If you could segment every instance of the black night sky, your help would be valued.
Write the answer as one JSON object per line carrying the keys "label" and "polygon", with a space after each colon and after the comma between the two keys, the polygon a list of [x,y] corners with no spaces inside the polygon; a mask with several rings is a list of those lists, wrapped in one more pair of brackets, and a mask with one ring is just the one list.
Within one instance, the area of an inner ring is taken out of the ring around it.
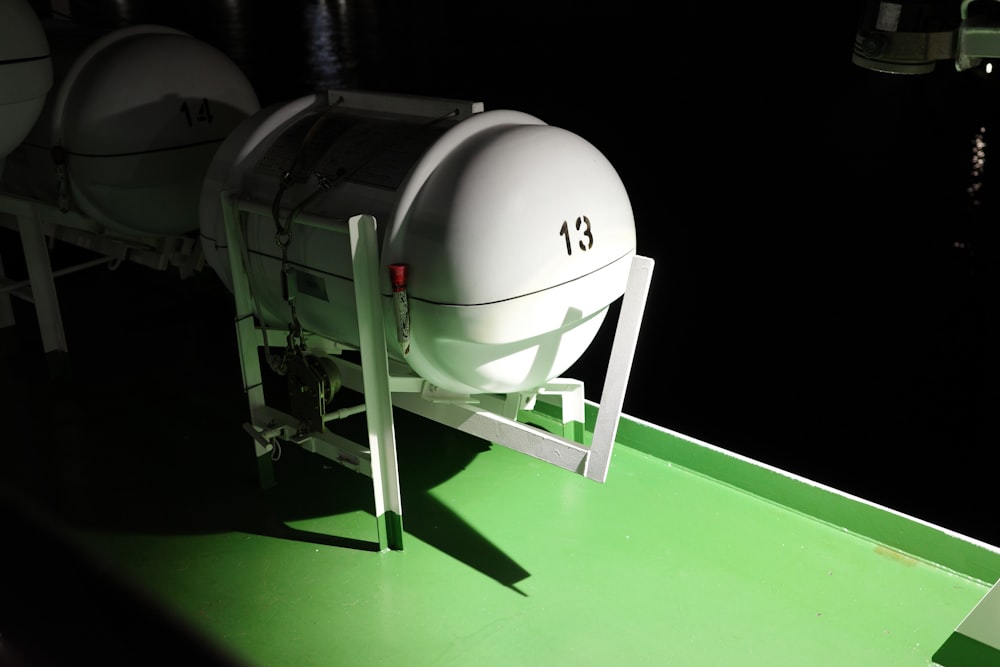
{"label": "black night sky", "polygon": [[[285,101],[324,87],[345,87],[481,100],[488,109],[515,108],[577,133],[598,147],[618,170],[633,202],[640,252],[657,263],[626,405],[628,413],[994,544],[1000,537],[989,516],[997,439],[992,429],[998,391],[996,277],[997,253],[990,137],[997,130],[997,82],[941,63],[933,74],[903,77],[874,73],[851,64],[851,49],[865,3],[797,3],[782,9],[743,2],[738,9],[711,3],[511,3],[490,5],[347,0],[347,14],[335,14],[337,68],[312,63],[304,21],[314,2],[239,2],[232,12],[223,1],[71,2],[76,18],[102,31],[128,23],[164,23],[217,45],[244,69],[264,104]],[[597,400],[612,329],[610,325],[575,369]],[[975,137],[985,140],[985,169],[973,174]],[[232,339],[217,341],[223,354],[231,354]],[[111,355],[107,364],[128,363]]]}

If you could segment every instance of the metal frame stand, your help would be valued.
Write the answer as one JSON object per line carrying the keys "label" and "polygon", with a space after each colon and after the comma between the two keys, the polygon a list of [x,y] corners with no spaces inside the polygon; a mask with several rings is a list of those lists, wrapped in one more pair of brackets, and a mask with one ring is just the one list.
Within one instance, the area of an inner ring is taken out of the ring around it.
{"label": "metal frame stand", "polygon": [[38,222],[36,204],[28,200],[19,200],[3,197],[0,201],[0,209],[13,214],[15,218],[15,228],[20,237],[28,274],[28,280],[18,282],[7,279],[0,266],[0,312],[4,317],[0,325],[12,327],[15,323],[11,297],[19,297],[35,306],[44,353],[50,364],[50,370],[55,374],[60,373],[56,369],[64,364],[68,351],[54,279],[43,229]]}
{"label": "metal frame stand", "polygon": [[[128,239],[98,232],[98,224],[73,211],[64,212],[55,206],[32,198],[0,192],[0,224],[19,234],[28,274],[28,280],[15,281],[7,278],[0,260],[0,328],[12,327],[16,324],[11,298],[16,297],[34,305],[50,376],[68,375],[68,349],[55,282],[55,278],[102,265],[114,266],[126,260],[160,270],[177,266],[183,278],[202,268],[204,259],[197,239],[185,237],[168,237],[160,239]],[[48,250],[56,241],[66,242],[96,253],[97,258],[53,271]]]}
{"label": "metal frame stand", "polygon": [[[602,483],[606,480],[654,264],[653,259],[637,255],[633,258],[591,442],[584,442],[584,384],[577,380],[558,378],[531,394],[452,396],[424,381],[405,365],[388,358],[377,270],[380,264],[375,217],[359,214],[342,223],[300,213],[292,222],[349,235],[359,329],[361,364],[341,358],[336,362],[344,386],[363,394],[365,403],[353,412],[367,412],[368,443],[357,443],[325,429],[301,432],[299,420],[266,404],[259,357],[267,332],[258,321],[245,260],[247,254],[245,226],[247,214],[271,215],[270,207],[223,192],[222,203],[236,311],[235,322],[244,385],[250,409],[250,422],[243,427],[253,440],[262,487],[273,485],[272,453],[284,440],[372,478],[379,551],[403,549],[402,514],[392,407],[397,407],[534,457]],[[551,433],[531,424],[535,400],[556,404],[561,412],[562,434]],[[307,332],[310,347],[334,355],[355,348]]]}

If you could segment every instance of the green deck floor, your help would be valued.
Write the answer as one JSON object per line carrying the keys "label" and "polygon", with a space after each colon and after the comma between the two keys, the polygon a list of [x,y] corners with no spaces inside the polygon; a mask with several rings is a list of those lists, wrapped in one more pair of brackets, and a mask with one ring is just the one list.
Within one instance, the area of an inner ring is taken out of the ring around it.
{"label": "green deck floor", "polygon": [[[376,539],[369,480],[311,455],[288,452],[278,465],[279,486],[263,493],[214,499],[205,512],[216,518],[239,517],[250,530],[157,531],[155,515],[126,531],[79,530],[85,544],[246,665],[595,665],[614,664],[818,666],[867,665],[930,665],[932,654],[987,591],[988,583],[912,556],[637,450],[617,446],[607,484],[599,484],[530,458],[403,414],[397,422],[403,485],[405,549],[372,553],[365,544]],[[208,498],[188,498],[190,512]],[[661,446],[668,449],[674,437],[663,433]],[[441,480],[441,469],[455,473]]]}
{"label": "green deck floor", "polygon": [[[362,666],[497,666],[674,665],[681,667],[899,667],[931,665],[933,655],[1000,576],[1000,550],[650,425],[625,419],[604,485],[396,409],[404,535],[403,551],[376,552],[371,480],[299,449],[287,449],[276,464],[277,487],[258,489],[251,442],[240,427],[246,418],[227,296],[195,283],[143,283],[147,300],[88,298],[128,283],[111,274],[95,287],[68,285],[63,293],[75,380],[51,383],[21,358],[0,384],[6,437],[0,439],[0,481],[84,550],[99,569],[134,586],[145,600],[247,667]],[[0,651],[33,630],[37,646],[110,666],[107,649],[78,646],[86,640],[137,644],[143,656],[120,664],[196,664],[176,657],[177,639],[130,607],[110,604],[111,589],[98,577],[93,585],[62,548],[31,534],[8,533],[0,560]],[[123,303],[129,303],[130,327],[96,329],[88,323],[120,320]]]}

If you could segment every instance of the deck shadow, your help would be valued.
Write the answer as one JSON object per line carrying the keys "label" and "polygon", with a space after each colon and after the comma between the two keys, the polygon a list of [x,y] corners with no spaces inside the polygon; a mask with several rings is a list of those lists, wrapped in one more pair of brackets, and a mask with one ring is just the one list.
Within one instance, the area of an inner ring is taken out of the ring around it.
{"label": "deck shadow", "polygon": [[[165,381],[158,370],[137,371],[127,382],[112,369],[103,375],[23,384],[15,390],[7,383],[5,393],[20,413],[14,433],[23,446],[0,446],[7,463],[0,475],[55,518],[74,528],[105,532],[175,535],[236,531],[339,548],[378,551],[372,479],[296,447],[287,445],[274,465],[277,484],[268,490],[259,487],[252,443],[240,427],[245,418],[243,396],[229,392],[225,382],[178,384]],[[398,419],[398,459],[403,509],[404,542],[415,537],[511,589],[529,574],[500,548],[433,495],[430,490],[454,476],[491,447],[486,442],[413,415],[401,414]],[[360,512],[371,516],[371,524],[342,532],[321,530],[324,518]],[[147,387],[146,391],[133,391],[134,383]],[[309,519],[309,529],[293,525]]]}

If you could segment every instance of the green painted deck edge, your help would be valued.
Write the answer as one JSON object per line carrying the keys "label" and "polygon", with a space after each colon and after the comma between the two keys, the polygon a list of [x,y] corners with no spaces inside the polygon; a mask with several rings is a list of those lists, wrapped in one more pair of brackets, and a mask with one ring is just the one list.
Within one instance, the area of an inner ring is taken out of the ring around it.
{"label": "green painted deck edge", "polygon": [[[991,585],[1000,579],[1000,549],[877,505],[727,451],[623,414],[619,422],[615,446],[626,446],[703,475],[869,539],[888,547]],[[592,433],[598,406],[588,400],[586,407],[587,431]],[[613,463],[610,474],[614,474]]]}
{"label": "green painted deck edge", "polygon": [[944,667],[1000,667],[1000,653],[997,649],[958,632],[954,632],[932,657],[933,663]]}

